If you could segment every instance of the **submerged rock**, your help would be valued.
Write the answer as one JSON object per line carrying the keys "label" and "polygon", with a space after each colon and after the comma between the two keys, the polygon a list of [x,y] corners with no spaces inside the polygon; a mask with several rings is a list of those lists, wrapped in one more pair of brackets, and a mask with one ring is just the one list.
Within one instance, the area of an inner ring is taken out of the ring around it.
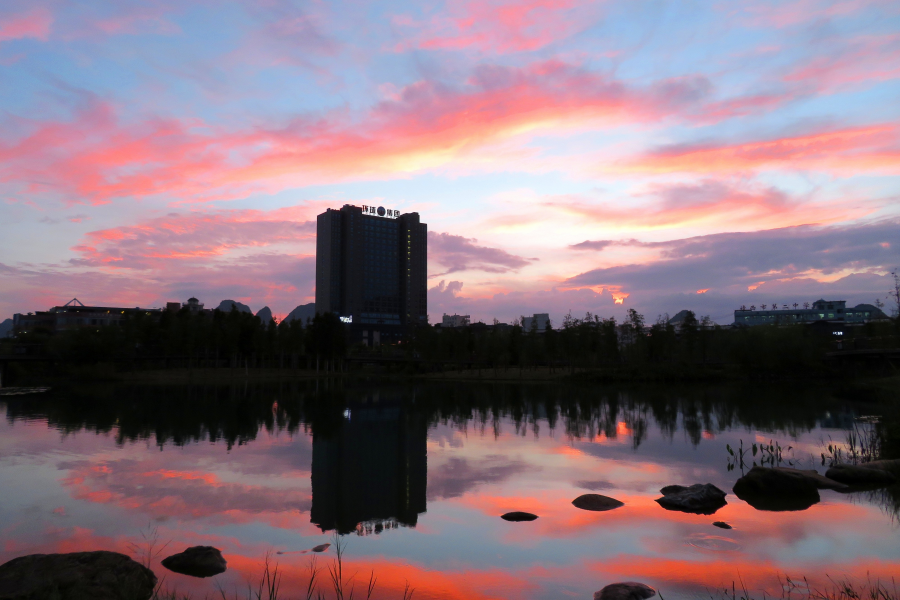
{"label": "submerged rock", "polygon": [[734,528],[729,524],[725,522],[719,521],[715,521],[717,522],[713,522],[713,526],[723,529],[724,529],[730,530]]}
{"label": "submerged rock", "polygon": [[896,467],[893,463],[900,461],[874,461],[858,465],[836,465],[828,469],[826,477],[848,485],[860,486],[889,485],[897,482],[898,478],[893,472]]}
{"label": "submerged rock", "polygon": [[672,510],[696,514],[712,515],[719,509],[727,504],[725,498],[727,494],[712,484],[695,484],[688,487],[673,485],[662,488],[663,497],[655,501],[668,510]]}
{"label": "submerged rock", "polygon": [[820,500],[817,484],[807,475],[792,469],[781,469],[754,467],[737,481],[732,489],[739,498],[758,510],[773,511],[792,511],[805,510]]}
{"label": "submerged rock", "polygon": [[38,554],[19,557],[0,566],[0,600],[64,599],[69,600],[148,600],[156,587],[157,579],[153,572],[123,554],[105,551],[58,554]]}
{"label": "submerged rock", "polygon": [[645,600],[656,595],[656,590],[644,584],[635,582],[624,582],[607,585],[599,591],[595,592],[593,596],[594,600]]}
{"label": "submerged rock", "polygon": [[200,578],[210,577],[226,571],[227,563],[219,550],[209,546],[197,546],[188,548],[182,552],[168,557],[162,560],[161,565],[174,572]]}
{"label": "submerged rock", "polygon": [[574,506],[580,509],[591,511],[606,511],[614,509],[625,505],[621,501],[599,494],[583,494],[571,502]]}
{"label": "submerged rock", "polygon": [[818,474],[818,472],[812,469],[808,470],[804,470],[787,467],[774,467],[773,470],[779,471],[784,473],[793,474],[797,474],[808,479],[819,489],[823,489],[842,490],[848,487],[847,485],[823,475]]}
{"label": "submerged rock", "polygon": [[507,513],[501,516],[501,518],[507,521],[516,522],[531,521],[535,520],[539,517],[531,513],[524,512],[518,511]]}

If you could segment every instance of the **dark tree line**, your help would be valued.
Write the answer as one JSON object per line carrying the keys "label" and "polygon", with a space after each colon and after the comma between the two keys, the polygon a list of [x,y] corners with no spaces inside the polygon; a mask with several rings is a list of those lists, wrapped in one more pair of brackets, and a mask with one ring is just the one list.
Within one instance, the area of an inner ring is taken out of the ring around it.
{"label": "dark tree line", "polygon": [[347,353],[347,340],[343,325],[334,314],[318,315],[304,324],[299,321],[263,323],[259,317],[236,310],[226,312],[217,310],[193,314],[186,308],[176,312],[163,312],[161,316],[140,313],[128,316],[118,326],[84,327],[54,334],[39,329],[20,336],[15,343],[23,347],[38,349],[40,354],[71,362],[90,364],[102,362],[151,362],[156,366],[237,367],[315,368],[319,365],[330,368]]}
{"label": "dark tree line", "polygon": [[[523,327],[524,317],[510,326],[476,324],[459,328],[413,327],[399,343],[372,348],[350,343],[348,328],[333,314],[320,314],[303,325],[298,321],[264,323],[251,313],[213,311],[194,314],[184,309],[159,315],[138,314],[123,320],[119,326],[75,329],[54,334],[39,329],[21,336],[13,343],[38,349],[43,355],[74,363],[131,363],[134,368],[203,367],[312,369],[328,371],[345,370],[345,357],[383,356],[407,361],[407,370],[545,368],[551,370],[615,370],[629,372],[636,378],[704,375],[711,369],[729,366],[749,376],[823,371],[825,354],[835,349],[835,339],[808,325],[773,325],[725,329],[689,312],[676,327],[664,315],[648,326],[644,316],[631,309],[622,323],[587,313],[583,319],[566,315],[558,329],[549,324],[545,331]],[[900,319],[852,328],[841,340],[849,346],[864,342],[869,347],[897,347],[900,340]]]}

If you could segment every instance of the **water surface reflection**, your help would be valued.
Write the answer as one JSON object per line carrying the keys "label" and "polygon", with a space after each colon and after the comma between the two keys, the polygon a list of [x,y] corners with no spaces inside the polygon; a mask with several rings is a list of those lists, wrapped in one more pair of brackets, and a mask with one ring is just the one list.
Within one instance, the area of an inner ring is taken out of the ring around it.
{"label": "water surface reflection", "polygon": [[[893,422],[884,398],[855,389],[739,385],[634,387],[347,383],[321,381],[229,386],[104,386],[58,390],[49,395],[8,399],[0,444],[0,486],[11,491],[0,509],[3,543],[1,561],[26,553],[104,548],[125,551],[151,523],[171,545],[210,544],[224,549],[230,570],[220,577],[226,587],[258,573],[265,551],[280,550],[286,590],[299,596],[305,585],[307,555],[298,552],[328,541],[330,532],[350,533],[349,567],[362,573],[377,571],[381,595],[396,598],[408,579],[420,598],[532,598],[585,597],[612,580],[637,579],[662,588],[667,596],[692,596],[741,577],[749,585],[777,592],[777,574],[883,576],[900,572],[896,487],[848,495],[824,490],[819,503],[800,513],[760,512],[729,493],[728,504],[711,517],[666,511],[654,502],[662,485],[710,482],[729,492],[740,472],[728,472],[725,445],[775,439],[793,448],[785,457],[806,468],[817,466],[823,440],[841,440],[857,415],[886,414],[885,423]],[[625,506],[602,514],[577,510],[570,501],[588,490],[623,500]],[[167,582],[202,594],[214,591],[211,585],[168,573]],[[533,523],[507,523],[498,516],[518,509],[541,515]],[[728,521],[735,529],[726,531],[711,527],[714,520]]]}

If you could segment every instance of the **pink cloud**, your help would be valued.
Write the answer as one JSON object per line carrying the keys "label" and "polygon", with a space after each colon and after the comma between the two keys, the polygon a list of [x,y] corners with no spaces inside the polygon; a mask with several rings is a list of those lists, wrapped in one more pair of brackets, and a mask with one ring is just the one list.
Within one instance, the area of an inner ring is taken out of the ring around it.
{"label": "pink cloud", "polygon": [[[0,281],[5,293],[0,309],[10,312],[44,310],[77,296],[88,303],[128,306],[160,306],[168,300],[183,300],[193,295],[213,306],[225,297],[248,304],[256,310],[267,304],[277,316],[283,316],[298,305],[313,301],[315,270],[314,250],[315,224],[314,217],[328,201],[311,201],[300,205],[267,211],[246,209],[180,212],[143,220],[133,224],[88,232],[72,250],[76,256],[60,264],[0,264]],[[54,225],[64,219],[48,219],[47,224]],[[83,219],[86,215],[72,215],[66,219]]]}
{"label": "pink cloud", "polygon": [[421,24],[406,15],[395,17],[393,24],[414,29],[418,33],[395,47],[399,51],[414,48],[429,50],[474,50],[482,52],[506,53],[536,50],[572,35],[588,26],[595,17],[596,4],[580,0],[527,0],[523,2],[513,2],[506,0],[491,0],[480,2],[468,0],[450,0],[439,14]]}
{"label": "pink cloud", "polygon": [[600,224],[628,229],[646,229],[684,227],[704,223],[714,223],[717,227],[762,228],[843,221],[863,217],[877,210],[877,204],[856,203],[850,206],[845,201],[835,204],[815,202],[814,198],[791,196],[778,189],[742,181],[722,181],[710,179],[692,184],[651,185],[644,193],[633,195],[626,205],[595,202],[579,196],[563,196],[547,197],[540,206],[568,215]]}
{"label": "pink cloud", "polygon": [[867,126],[824,131],[795,136],[731,144],[705,144],[672,146],[614,165],[611,169],[619,172],[682,173],[700,173],[743,172],[769,169],[798,170],[822,170],[832,172],[869,172],[900,173],[900,130],[893,124],[875,124]]}
{"label": "pink cloud", "polygon": [[10,40],[26,38],[34,38],[43,41],[47,41],[53,21],[53,17],[49,10],[42,8],[37,8],[24,13],[0,19],[0,42]]}
{"label": "pink cloud", "polygon": [[231,249],[258,248],[284,242],[294,243],[315,238],[315,222],[294,220],[289,217],[298,210],[292,208],[266,212],[255,210],[226,210],[211,212],[173,213],[132,226],[125,226],[89,232],[83,242],[72,249],[83,257],[76,264],[136,269],[163,268],[165,264],[182,261],[202,260],[226,255]]}
{"label": "pink cloud", "polygon": [[[88,95],[71,120],[39,123],[15,121],[16,129],[29,131],[0,145],[0,180],[17,185],[21,193],[57,192],[70,202],[105,203],[115,198],[161,195],[194,201],[237,197],[260,191],[272,192],[308,184],[405,176],[412,172],[446,168],[489,147],[536,130],[559,130],[563,124],[583,123],[596,127],[653,121],[688,110],[695,111],[711,91],[704,78],[677,78],[634,90],[615,80],[557,61],[545,61],[522,68],[479,67],[464,87],[452,88],[425,79],[405,87],[392,99],[377,103],[358,120],[339,110],[313,118],[298,118],[277,127],[258,127],[233,130],[194,119],[155,118],[132,124],[122,122],[113,104]],[[513,159],[485,162],[488,168],[519,168],[519,155]]]}

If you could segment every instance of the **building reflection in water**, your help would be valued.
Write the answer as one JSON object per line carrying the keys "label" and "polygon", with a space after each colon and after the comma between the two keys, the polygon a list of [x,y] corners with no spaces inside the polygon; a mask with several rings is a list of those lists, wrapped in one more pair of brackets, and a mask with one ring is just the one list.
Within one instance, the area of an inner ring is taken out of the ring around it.
{"label": "building reflection in water", "polygon": [[426,512],[427,452],[427,422],[423,416],[410,411],[399,402],[379,402],[378,395],[367,397],[368,402],[352,405],[345,412],[340,426],[328,433],[314,432],[313,440],[311,521],[325,531],[336,530],[341,534],[353,532],[363,535],[401,526],[415,527],[419,514]]}

